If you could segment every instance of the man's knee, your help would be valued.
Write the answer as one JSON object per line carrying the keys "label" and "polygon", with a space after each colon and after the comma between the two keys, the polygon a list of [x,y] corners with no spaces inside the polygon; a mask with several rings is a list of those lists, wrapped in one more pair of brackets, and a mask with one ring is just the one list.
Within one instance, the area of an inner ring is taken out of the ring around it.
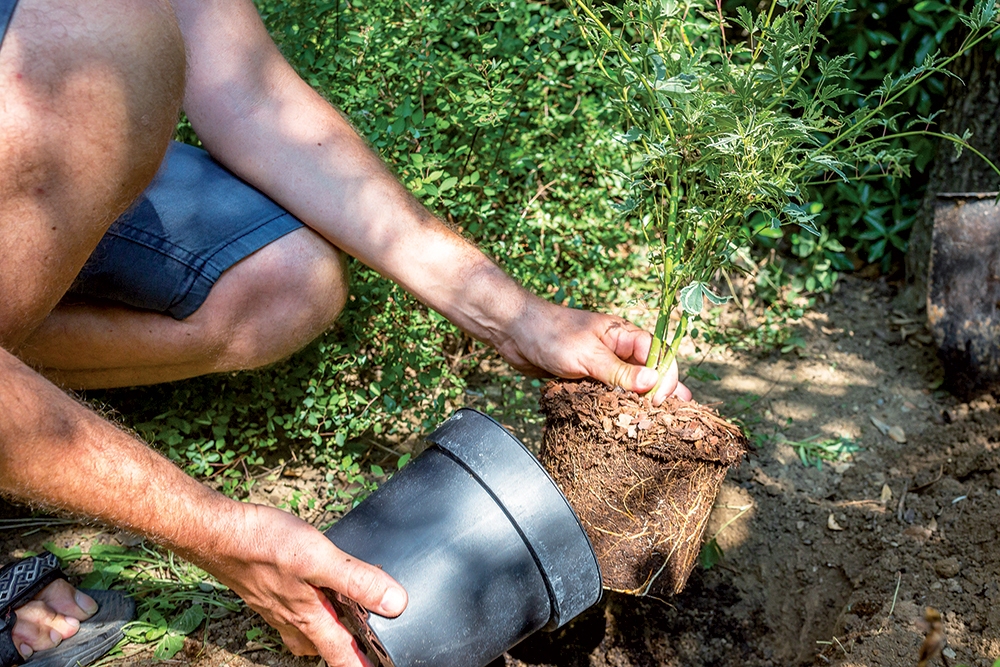
{"label": "man's knee", "polygon": [[347,259],[344,254],[307,227],[285,236],[234,266],[224,274],[204,305],[191,319],[201,317],[211,329],[210,338],[217,339],[217,371],[258,368],[282,360],[300,349],[329,329],[346,304],[349,287]]}

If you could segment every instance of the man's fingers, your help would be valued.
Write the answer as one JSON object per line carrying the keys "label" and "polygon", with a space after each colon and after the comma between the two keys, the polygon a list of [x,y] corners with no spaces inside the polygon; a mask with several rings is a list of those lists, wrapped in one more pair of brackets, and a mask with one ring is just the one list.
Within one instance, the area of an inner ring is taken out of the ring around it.
{"label": "man's fingers", "polygon": [[674,361],[664,372],[661,377],[660,383],[656,388],[654,395],[651,398],[653,405],[657,406],[663,403],[666,398],[674,393],[678,386],[678,368]]}
{"label": "man's fingers", "polygon": [[320,638],[316,648],[329,667],[372,667],[371,662],[359,648],[356,638],[352,637],[342,622],[338,619],[326,593],[319,589],[315,589],[324,612],[318,627],[310,627],[311,634]]}
{"label": "man's fingers", "polygon": [[282,641],[293,654],[298,656],[313,655],[317,655],[319,652],[315,645],[301,632],[296,628],[288,626],[279,629],[279,631]]}
{"label": "man's fingers", "polygon": [[321,655],[329,667],[371,667],[371,663],[358,648],[356,641],[337,617],[324,592],[317,588],[311,587],[316,598],[310,602],[310,613],[298,618],[295,626],[289,623],[281,624],[272,624],[278,630],[285,645],[295,655],[303,656],[314,655]]}
{"label": "man's fingers", "polygon": [[642,394],[647,392],[654,391],[649,397],[654,406],[660,406],[668,396],[675,396],[683,400],[691,400],[691,393],[687,387],[678,382],[678,368],[675,361],[661,374],[654,369],[627,363],[610,352],[602,359],[600,365],[591,372],[591,376],[605,383]]}
{"label": "man's fingers", "polygon": [[[599,327],[604,326],[603,335],[599,336],[602,343],[615,355],[621,360],[641,364],[645,363],[649,353],[652,342],[652,335],[627,321],[619,318],[608,318],[604,316],[600,322],[592,326]],[[608,319],[612,322],[609,326],[603,323]]]}
{"label": "man's fingers", "polygon": [[393,617],[397,616],[405,609],[408,599],[405,590],[387,573],[381,569],[353,557],[337,548],[331,543],[327,542],[331,551],[331,557],[327,559],[321,581],[315,582],[320,588],[330,588],[347,596],[369,610],[384,616]]}
{"label": "man's fingers", "polygon": [[677,398],[684,401],[690,401],[692,398],[692,392],[683,383],[678,383],[676,388],[672,395]]}

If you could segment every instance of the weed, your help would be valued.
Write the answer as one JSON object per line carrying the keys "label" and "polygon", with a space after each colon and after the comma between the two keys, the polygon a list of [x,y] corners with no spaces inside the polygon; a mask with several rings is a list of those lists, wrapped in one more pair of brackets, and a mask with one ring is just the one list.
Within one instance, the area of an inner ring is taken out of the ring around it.
{"label": "weed", "polygon": [[712,382],[719,381],[721,378],[716,374],[710,371],[703,369],[698,366],[688,366],[685,370],[688,376],[700,382]]}
{"label": "weed", "polygon": [[133,548],[109,545],[94,545],[85,553],[77,546],[65,550],[49,542],[45,547],[66,562],[88,557],[93,561],[93,571],[81,581],[81,588],[123,588],[136,599],[137,619],[125,627],[126,638],[133,643],[152,644],[156,660],[170,660],[183,646],[185,637],[189,636],[207,619],[218,618],[244,608],[238,598],[204,571],[177,558],[171,553],[143,545]]}
{"label": "weed", "polygon": [[[325,510],[331,512],[340,513],[348,511],[362,501],[377,487],[377,483],[373,476],[384,477],[384,470],[378,466],[371,466],[370,474],[366,475],[362,470],[361,463],[352,456],[348,454],[336,462],[336,468],[327,471],[325,479],[329,495]],[[401,468],[409,459],[409,455],[405,455],[399,458]]]}
{"label": "weed", "polygon": [[263,649],[273,652],[277,652],[282,644],[280,638],[275,636],[269,627],[262,628],[256,626],[249,629],[245,634],[248,644],[248,650]]}
{"label": "weed", "polygon": [[728,527],[747,512],[753,508],[752,503],[741,507],[723,506],[719,506],[716,508],[734,509],[738,512],[723,524],[709,540],[704,544],[700,553],[700,563],[703,569],[710,569],[717,564],[723,559],[724,555],[723,551],[718,543],[718,538],[722,533]]}
{"label": "weed", "polygon": [[790,335],[785,341],[780,350],[783,355],[794,351],[799,353],[801,357],[806,352],[806,345],[805,340],[803,337],[796,335]]}
{"label": "weed", "polygon": [[823,461],[840,461],[848,458],[860,450],[860,446],[854,440],[843,437],[820,439],[819,434],[799,441],[784,441],[794,449],[805,466],[814,466],[821,470]]}

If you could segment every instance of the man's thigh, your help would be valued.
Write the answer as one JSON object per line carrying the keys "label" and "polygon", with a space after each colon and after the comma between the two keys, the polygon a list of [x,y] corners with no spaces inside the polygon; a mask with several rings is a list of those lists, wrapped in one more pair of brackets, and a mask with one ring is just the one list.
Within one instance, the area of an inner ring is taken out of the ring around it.
{"label": "man's thigh", "polygon": [[111,223],[127,208],[153,177],[170,139],[183,91],[184,56],[182,39],[167,0],[19,0],[10,18],[0,50],[0,295],[0,346],[14,347],[35,329],[61,299]]}

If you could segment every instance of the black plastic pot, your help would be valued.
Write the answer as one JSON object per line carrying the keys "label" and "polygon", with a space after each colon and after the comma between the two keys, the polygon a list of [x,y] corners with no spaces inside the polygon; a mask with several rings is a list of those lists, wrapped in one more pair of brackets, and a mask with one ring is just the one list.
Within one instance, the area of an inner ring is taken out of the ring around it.
{"label": "black plastic pot", "polygon": [[368,613],[339,595],[330,595],[335,607],[374,664],[398,667],[432,666],[482,667],[538,629],[556,629],[598,601],[601,595],[601,577],[595,554],[577,517],[558,488],[531,453],[505,429],[490,418],[472,409],[459,410],[427,439],[433,444],[325,533],[339,548],[358,558],[383,568],[408,590],[409,604],[401,616],[391,619]]}

